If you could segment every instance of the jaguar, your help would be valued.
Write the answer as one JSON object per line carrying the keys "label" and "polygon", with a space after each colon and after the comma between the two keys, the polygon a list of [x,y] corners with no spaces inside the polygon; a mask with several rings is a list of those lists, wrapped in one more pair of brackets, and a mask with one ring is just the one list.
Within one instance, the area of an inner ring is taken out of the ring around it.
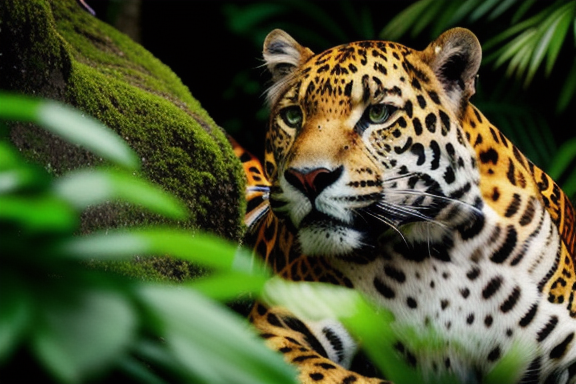
{"label": "jaguar", "polygon": [[[520,365],[512,375],[517,383],[576,383],[576,330],[575,211],[569,199],[549,176],[531,162],[472,104],[482,53],[478,38],[468,29],[457,28],[446,31],[421,51],[388,41],[363,41],[340,45],[316,55],[280,29],[270,32],[264,42],[263,57],[272,79],[266,95],[270,110],[263,163],[236,145],[248,179],[246,225],[255,250],[277,275],[289,280],[331,283],[360,291],[377,306],[391,311],[396,323],[423,333],[433,330],[441,342],[433,349],[419,348],[397,341],[394,351],[430,383],[447,374],[464,383],[482,383],[507,354],[520,350]],[[359,345],[336,318],[313,322],[296,316],[284,308],[255,303],[249,318],[270,347],[298,368],[301,383],[385,383],[387,378],[358,373],[349,367]]]}

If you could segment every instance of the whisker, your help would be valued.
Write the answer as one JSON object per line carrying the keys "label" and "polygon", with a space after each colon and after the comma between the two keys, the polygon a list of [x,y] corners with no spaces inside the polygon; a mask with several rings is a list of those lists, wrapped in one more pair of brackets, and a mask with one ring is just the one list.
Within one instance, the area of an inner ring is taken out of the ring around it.
{"label": "whisker", "polygon": [[435,220],[413,209],[415,207],[404,206],[388,203],[390,202],[381,201],[376,204],[376,206],[389,213],[396,214],[402,214],[400,215],[415,217],[425,221],[437,224],[441,226],[446,227],[442,223]]}
{"label": "whisker", "polygon": [[411,177],[417,174],[414,173],[410,173],[402,175],[384,179],[383,182],[384,183],[392,182],[395,181],[410,177]]}
{"label": "whisker", "polygon": [[409,245],[408,244],[406,239],[398,227],[390,220],[384,216],[375,212],[368,211],[364,211],[365,213],[382,222],[387,225],[399,234],[407,247]]}
{"label": "whisker", "polygon": [[479,216],[483,216],[483,212],[472,204],[459,200],[445,196],[441,196],[432,194],[427,192],[412,190],[393,190],[385,192],[390,195],[394,194],[405,195],[413,195],[430,197],[431,199],[435,199],[447,202],[459,204],[465,207],[473,212]]}

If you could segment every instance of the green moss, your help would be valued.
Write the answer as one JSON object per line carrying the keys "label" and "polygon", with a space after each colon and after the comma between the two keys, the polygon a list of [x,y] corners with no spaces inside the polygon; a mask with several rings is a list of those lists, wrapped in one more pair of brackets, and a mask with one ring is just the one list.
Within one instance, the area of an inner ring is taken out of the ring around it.
{"label": "green moss", "polygon": [[[111,27],[88,14],[73,0],[26,0],[5,0],[0,3],[0,42],[10,41],[9,45],[1,42],[3,63],[0,69],[0,87],[59,100],[69,103],[101,121],[122,136],[143,160],[141,174],[183,200],[191,213],[189,220],[177,224],[183,227],[208,231],[237,241],[242,233],[244,177],[239,161],[235,157],[224,133],[214,122],[173,72],[142,47]],[[23,124],[14,124],[11,131],[11,139],[29,158],[42,163],[56,176],[75,168],[102,164],[101,160],[42,131]],[[82,232],[88,232],[104,228],[164,223],[163,219],[126,204],[111,203],[90,210],[83,215]]]}

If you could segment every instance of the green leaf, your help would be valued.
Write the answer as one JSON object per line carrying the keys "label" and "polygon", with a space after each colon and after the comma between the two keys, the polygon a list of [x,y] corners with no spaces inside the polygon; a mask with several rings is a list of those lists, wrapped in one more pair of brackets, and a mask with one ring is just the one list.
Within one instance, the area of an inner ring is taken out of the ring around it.
{"label": "green leaf", "polygon": [[470,16],[470,21],[475,22],[486,15],[490,10],[497,6],[500,1],[501,3],[501,0],[485,0],[483,1],[478,3],[478,5],[475,10],[474,10]]}
{"label": "green leaf", "polygon": [[145,365],[140,361],[130,356],[126,355],[121,357],[117,364],[118,368],[124,372],[130,377],[133,378],[134,382],[146,384],[168,384],[168,382],[164,380],[152,372],[150,368]]}
{"label": "green leaf", "polygon": [[184,205],[171,195],[150,183],[128,173],[110,170],[84,170],[72,172],[54,182],[55,193],[71,204],[77,209],[82,210],[91,205],[96,205],[111,200],[120,200],[137,205],[164,216],[176,219],[185,219],[187,214]]}
{"label": "green leaf", "polygon": [[571,23],[575,22],[576,6],[576,2],[572,2],[559,10],[559,18],[547,51],[547,59],[545,71],[547,76],[550,74],[557,59],[559,52],[566,41],[566,37]]}
{"label": "green leaf", "polygon": [[104,260],[116,260],[124,258],[129,258],[135,255],[169,255],[206,266],[218,269],[244,271],[249,273],[262,274],[263,270],[257,266],[251,254],[213,235],[194,233],[187,231],[162,228],[151,228],[147,229],[133,229],[128,232],[124,231],[97,233],[88,236],[70,239],[58,245],[53,251],[57,254],[87,260],[95,259]]}
{"label": "green leaf", "polygon": [[61,200],[51,196],[45,196],[41,197],[29,196],[0,195],[0,221],[7,221],[16,223],[30,231],[46,231],[50,232],[65,231],[70,231],[76,229],[78,222],[78,218],[74,210],[67,204]]}
{"label": "green leaf", "polygon": [[402,11],[392,19],[380,33],[379,35],[381,39],[396,41],[413,29],[416,22],[420,19],[421,15],[428,11],[433,4],[439,2],[432,0],[421,0],[412,4]]}
{"label": "green leaf", "polygon": [[0,119],[33,122],[66,140],[74,144],[80,145],[99,156],[130,169],[135,169],[139,167],[139,161],[137,156],[117,134],[98,121],[70,107],[54,101],[36,99],[24,96],[0,92]]}
{"label": "green leaf", "polygon": [[49,371],[60,381],[68,383],[78,383],[100,370],[108,366],[128,348],[130,342],[134,336],[136,320],[133,310],[125,299],[116,292],[108,292],[102,290],[77,292],[76,300],[69,300],[58,302],[51,300],[44,303],[39,321],[32,336],[32,345],[35,353]]}
{"label": "green leaf", "polygon": [[555,180],[559,180],[563,174],[569,170],[570,165],[576,158],[576,138],[572,138],[561,145],[552,161],[551,160],[550,166],[547,170],[548,175]]}
{"label": "green leaf", "polygon": [[242,295],[252,294],[259,295],[263,289],[268,279],[266,275],[255,275],[250,273],[235,271],[227,271],[223,272],[218,272],[214,273],[209,276],[196,279],[185,284],[204,295],[213,299],[221,301],[227,301],[237,298]]}
{"label": "green leaf", "polygon": [[158,328],[175,360],[190,371],[192,377],[199,376],[202,382],[219,383],[296,383],[296,370],[283,361],[282,356],[269,350],[256,335],[248,331],[245,320],[223,307],[219,306],[193,291],[163,286],[141,286],[138,292],[142,302],[156,318]]}
{"label": "green leaf", "polygon": [[575,58],[561,90],[557,107],[557,113],[563,112],[570,104],[576,94],[576,58]]}
{"label": "green leaf", "polygon": [[23,287],[21,282],[3,273],[0,278],[2,279],[1,283],[0,318],[0,365],[5,362],[10,355],[16,348],[20,340],[25,334],[25,332],[32,323],[33,319],[33,303],[28,291]]}

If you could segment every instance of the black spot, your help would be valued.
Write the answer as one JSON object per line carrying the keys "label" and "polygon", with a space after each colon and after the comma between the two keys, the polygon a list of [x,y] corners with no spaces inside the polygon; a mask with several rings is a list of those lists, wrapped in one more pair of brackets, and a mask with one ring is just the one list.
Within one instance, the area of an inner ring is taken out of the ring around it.
{"label": "black spot", "polygon": [[508,179],[512,185],[516,185],[515,168],[514,164],[512,160],[510,160],[509,163],[508,171],[507,171],[506,175]]}
{"label": "black spot", "polygon": [[441,154],[439,144],[434,140],[433,139],[430,143],[430,148],[432,149],[433,155],[433,156],[430,169],[433,170],[437,169],[439,166]]}
{"label": "black spot", "polygon": [[537,342],[541,342],[547,338],[557,325],[558,323],[558,317],[554,315],[550,319],[546,325],[537,333]]}
{"label": "black spot", "polygon": [[520,319],[519,324],[523,328],[529,325],[535,317],[536,313],[538,309],[538,305],[537,304],[533,304],[527,313]]}
{"label": "black spot", "polygon": [[471,325],[471,323],[472,325],[475,319],[475,317],[474,313],[470,313],[467,317],[466,320],[467,324]]}
{"label": "black spot", "polygon": [[476,236],[479,232],[483,229],[485,222],[484,216],[477,216],[472,218],[468,221],[457,227],[457,229],[461,236],[462,240],[466,240]]}
{"label": "black spot", "polygon": [[550,352],[549,357],[552,359],[557,359],[563,357],[569,345],[572,341],[574,337],[574,332],[572,332],[560,343],[553,348]]}
{"label": "black spot", "polygon": [[240,161],[243,163],[245,163],[251,160],[252,160],[252,156],[247,152],[244,152],[240,157]]}
{"label": "black spot", "polygon": [[392,266],[388,265],[384,267],[384,271],[387,276],[400,283],[401,283],[405,282],[406,278],[405,273],[400,270],[399,270]]}
{"label": "black spot", "polygon": [[428,94],[433,101],[434,103],[439,105],[441,104],[437,93],[434,91],[428,91]]}
{"label": "black spot", "polygon": [[494,277],[487,283],[482,292],[482,295],[484,299],[488,299],[496,293],[500,288],[502,284],[503,280],[502,276],[499,275]]}
{"label": "black spot", "polygon": [[449,184],[453,183],[455,180],[455,175],[452,166],[447,166],[445,171],[443,177],[446,183]]}
{"label": "black spot", "polygon": [[415,299],[411,297],[408,297],[407,299],[407,303],[408,307],[413,309],[416,308],[417,308],[417,303]]}
{"label": "black spot", "polygon": [[381,63],[377,62],[375,62],[374,65],[374,70],[375,70],[383,74],[383,75],[387,75],[387,71],[386,67],[384,67]]}
{"label": "black spot", "polygon": [[395,297],[395,293],[394,290],[377,277],[375,277],[373,281],[374,286],[380,294],[386,298],[390,299]]}
{"label": "black spot", "polygon": [[519,221],[520,226],[525,226],[529,224],[533,219],[535,215],[536,211],[535,204],[535,199],[532,195],[528,201],[527,206],[521,217]]}
{"label": "black spot", "polygon": [[513,290],[511,294],[509,296],[500,307],[500,310],[504,313],[508,312],[513,309],[517,302],[520,297],[521,293],[520,287],[516,286]]}
{"label": "black spot", "polygon": [[256,303],[256,309],[257,313],[261,316],[263,316],[267,311],[266,307],[265,307],[259,303]]}
{"label": "black spot", "polygon": [[267,319],[268,323],[274,326],[278,327],[282,327],[282,325],[279,319],[275,314],[271,313],[270,312],[267,316]]}
{"label": "black spot", "polygon": [[[421,86],[419,82],[416,78],[413,78],[411,84],[415,89],[420,90],[421,88]],[[421,96],[420,96],[418,97],[423,97]]]}
{"label": "black spot", "polygon": [[297,362],[301,362],[312,359],[318,358],[318,356],[316,355],[301,355],[303,356],[299,356],[293,359],[292,362],[297,363]]}
{"label": "black spot", "polygon": [[468,298],[470,294],[470,290],[468,288],[464,288],[460,290],[460,293],[464,299]]}
{"label": "black spot", "polygon": [[519,194],[515,193],[514,192],[512,200],[507,209],[505,213],[505,217],[510,217],[514,215],[518,210],[520,206],[521,202],[521,198]]}
{"label": "black spot", "polygon": [[480,274],[480,270],[478,267],[474,266],[466,275],[469,280],[474,281]]}
{"label": "black spot", "polygon": [[435,114],[431,113],[430,113],[426,116],[425,121],[425,125],[429,132],[434,133],[436,129],[437,118]]}
{"label": "black spot", "polygon": [[426,158],[425,156],[424,147],[423,145],[419,143],[415,143],[410,149],[411,153],[412,153],[418,157],[417,164],[419,166],[423,164],[424,164]]}
{"label": "black spot", "polygon": [[499,346],[496,346],[494,349],[489,352],[488,356],[488,360],[493,362],[499,359],[501,354],[501,351]]}
{"label": "black spot", "polygon": [[342,384],[351,384],[357,381],[358,379],[357,377],[353,375],[349,375],[342,380]]}
{"label": "black spot", "polygon": [[350,97],[352,92],[353,82],[353,80],[351,80],[351,81],[347,83],[344,89],[344,95],[348,97]]}
{"label": "black spot", "polygon": [[321,373],[310,373],[309,376],[313,381],[319,381],[323,379],[324,377],[325,376]]}
{"label": "black spot", "polygon": [[279,349],[280,352],[284,354],[292,351],[293,349],[290,347],[283,347]]}
{"label": "black spot", "polygon": [[537,384],[541,382],[540,378],[541,368],[541,356],[538,356],[531,362],[520,382],[520,384]]}
{"label": "black spot", "polygon": [[284,316],[282,319],[287,327],[303,335],[306,342],[312,349],[323,357],[327,357],[327,354],[324,348],[318,339],[313,335],[305,324],[300,320],[294,317],[288,316]]}
{"label": "black spot", "polygon": [[407,125],[406,120],[402,117],[400,117],[397,121],[396,123],[402,128],[405,128]]}
{"label": "black spot", "polygon": [[448,307],[450,303],[449,300],[445,299],[443,299],[443,301],[442,299],[440,303],[441,305],[441,309],[444,310]]}
{"label": "black spot", "polygon": [[511,252],[515,249],[517,242],[517,232],[513,225],[508,225],[507,230],[506,239],[502,245],[490,258],[491,261],[495,263],[502,263],[510,256]]}
{"label": "black spot", "polygon": [[498,160],[498,152],[492,148],[491,148],[486,151],[480,153],[480,161],[484,164],[491,162],[495,165],[497,164]]}
{"label": "black spot", "polygon": [[493,317],[491,315],[487,315],[484,320],[484,323],[487,328],[491,327],[491,326],[493,323]]}
{"label": "black spot", "polygon": [[448,116],[444,111],[440,110],[439,113],[440,119],[442,123],[442,135],[444,136],[448,135],[447,134],[450,130],[450,123],[451,125],[450,119]]}
{"label": "black spot", "polygon": [[414,131],[417,136],[421,135],[423,131],[422,125],[419,119],[418,118],[414,118],[412,122],[413,122]]}
{"label": "black spot", "polygon": [[403,147],[401,147],[395,146],[394,149],[395,153],[398,154],[402,154],[412,146],[412,138],[410,137],[408,137]]}
{"label": "black spot", "polygon": [[418,103],[421,109],[424,109],[426,106],[426,102],[423,96],[422,95],[418,95],[417,98]]}
{"label": "black spot", "polygon": [[408,100],[405,104],[404,106],[404,110],[409,118],[412,118],[413,114],[413,107],[412,102]]}

